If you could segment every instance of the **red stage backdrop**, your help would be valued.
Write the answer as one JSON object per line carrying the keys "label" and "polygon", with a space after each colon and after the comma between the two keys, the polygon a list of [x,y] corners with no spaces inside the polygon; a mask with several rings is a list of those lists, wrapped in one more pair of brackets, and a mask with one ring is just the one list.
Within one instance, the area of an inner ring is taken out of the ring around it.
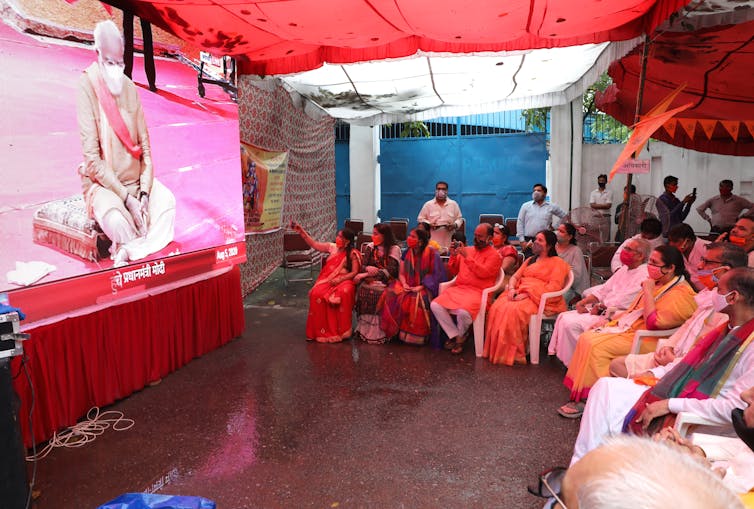
{"label": "red stage backdrop", "polygon": [[[293,103],[289,94],[275,81],[255,82],[251,76],[240,76],[239,81],[239,126],[241,140],[269,151],[289,152],[283,209],[283,225],[294,219],[303,225],[318,239],[333,241],[336,232],[334,134],[334,120],[330,117],[312,119]],[[248,294],[269,276],[282,261],[282,229],[271,233],[247,236],[246,247],[248,262],[242,266],[242,286],[244,295]]]}

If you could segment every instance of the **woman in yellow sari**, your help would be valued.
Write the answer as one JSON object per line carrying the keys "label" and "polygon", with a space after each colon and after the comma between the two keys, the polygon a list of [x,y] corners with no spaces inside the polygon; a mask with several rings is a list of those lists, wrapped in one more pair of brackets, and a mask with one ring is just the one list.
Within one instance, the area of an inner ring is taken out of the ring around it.
{"label": "woman in yellow sari", "polygon": [[[579,338],[563,384],[571,390],[570,401],[557,410],[560,415],[569,418],[581,417],[590,388],[599,378],[609,375],[609,364],[613,359],[630,353],[635,332],[642,329],[661,330],[676,328],[690,318],[697,306],[694,298],[695,292],[689,284],[683,256],[675,247],[663,245],[652,251],[648,263],[649,278],[642,283],[642,290],[632,305],[625,311],[603,326],[584,332]],[[654,350],[656,342],[649,344],[644,342],[639,352],[646,353]]]}
{"label": "woman in yellow sari", "polygon": [[[488,358],[494,364],[512,365],[516,363],[526,364],[526,346],[530,316],[537,312],[542,294],[562,289],[571,267],[557,255],[555,248],[557,240],[554,232],[544,230],[536,234],[532,247],[535,255],[525,261],[508,282],[507,291],[496,300],[490,309],[486,329],[483,357]],[[548,302],[545,309],[549,314],[566,310],[565,301],[561,297]]]}

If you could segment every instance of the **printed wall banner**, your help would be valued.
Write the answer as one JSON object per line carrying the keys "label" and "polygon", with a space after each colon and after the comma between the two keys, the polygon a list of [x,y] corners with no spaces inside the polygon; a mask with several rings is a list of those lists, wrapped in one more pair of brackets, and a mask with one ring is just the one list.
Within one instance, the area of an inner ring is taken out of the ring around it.
{"label": "printed wall banner", "polygon": [[245,230],[247,234],[266,233],[280,229],[282,218],[282,210],[285,186],[285,178],[288,161],[288,152],[277,152],[267,151],[242,142],[241,147],[241,158]]}

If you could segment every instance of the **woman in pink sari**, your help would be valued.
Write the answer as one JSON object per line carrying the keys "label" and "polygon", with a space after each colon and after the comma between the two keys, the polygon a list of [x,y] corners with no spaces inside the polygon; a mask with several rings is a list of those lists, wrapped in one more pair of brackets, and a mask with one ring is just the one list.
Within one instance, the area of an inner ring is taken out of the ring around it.
{"label": "woman in pink sari", "polygon": [[300,234],[310,247],[329,255],[309,295],[310,304],[306,327],[307,340],[328,343],[340,342],[351,337],[352,331],[352,318],[355,294],[354,276],[360,271],[361,257],[360,252],[354,248],[355,235],[350,229],[344,229],[338,232],[335,243],[317,242],[299,225],[294,222],[290,226]]}
{"label": "woman in pink sari", "polygon": [[[537,233],[532,246],[534,256],[526,260],[515,274],[510,278],[506,292],[499,297],[490,308],[486,329],[483,357],[488,358],[494,364],[512,365],[516,363],[526,364],[526,343],[530,316],[537,312],[542,294],[562,289],[571,267],[558,256],[555,250],[556,238],[555,234],[547,229]],[[566,310],[565,301],[561,298],[550,300],[544,309],[548,313],[562,312]]]}

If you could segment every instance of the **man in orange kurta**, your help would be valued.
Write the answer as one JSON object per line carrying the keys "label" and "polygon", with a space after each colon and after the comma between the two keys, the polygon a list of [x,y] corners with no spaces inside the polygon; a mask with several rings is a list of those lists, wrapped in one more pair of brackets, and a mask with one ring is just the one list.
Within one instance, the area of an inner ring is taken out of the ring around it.
{"label": "man in orange kurta", "polygon": [[[482,291],[486,288],[493,286],[500,272],[502,260],[497,251],[490,245],[493,229],[491,225],[484,223],[477,226],[474,232],[474,247],[451,248],[451,255],[448,268],[458,273],[454,285],[448,288],[432,301],[430,307],[438,322],[449,337],[448,346],[455,353],[461,353],[465,334],[480,310]],[[451,315],[457,316],[455,323]]]}

